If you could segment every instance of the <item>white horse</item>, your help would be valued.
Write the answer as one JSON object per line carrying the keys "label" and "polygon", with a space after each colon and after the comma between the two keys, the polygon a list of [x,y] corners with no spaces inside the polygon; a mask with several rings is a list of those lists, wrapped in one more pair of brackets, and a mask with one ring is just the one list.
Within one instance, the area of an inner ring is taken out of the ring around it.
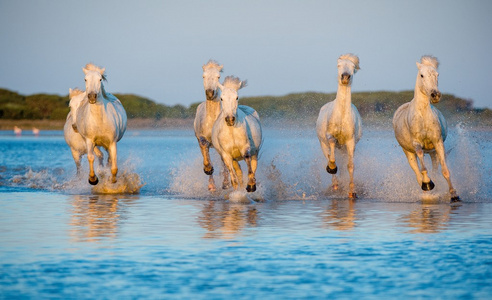
{"label": "white horse", "polygon": [[75,125],[78,131],[85,141],[87,149],[87,155],[90,169],[89,174],[89,183],[96,186],[98,179],[94,172],[94,151],[95,146],[101,146],[108,150],[109,157],[108,159],[111,163],[111,181],[115,184],[118,170],[117,165],[117,143],[123,136],[126,129],[127,121],[127,115],[120,101],[113,95],[105,91],[102,81],[107,79],[104,73],[105,68],[100,68],[92,64],[87,64],[83,70],[85,74],[86,92],[76,111],[76,116]]}
{"label": "white horse", "polygon": [[225,77],[223,85],[218,84],[222,92],[221,99],[221,111],[212,129],[212,139],[213,145],[220,155],[225,165],[229,171],[231,180],[234,190],[238,190],[238,185],[244,187],[242,172],[238,162],[244,159],[247,165],[248,171],[248,181],[246,190],[253,193],[256,189],[256,180],[255,175],[257,167],[257,160],[262,141],[262,131],[258,113],[252,108],[243,105],[238,108],[238,90],[246,86],[246,81],[240,81],[240,79],[232,76]]}
{"label": "white horse", "polygon": [[[429,153],[433,163],[433,167],[437,168],[436,155],[439,160],[442,169],[442,173],[448,184],[452,202],[459,201],[460,199],[452,185],[450,178],[450,173],[446,164],[444,142],[447,135],[447,124],[442,114],[433,106],[429,103],[438,103],[442,94],[438,89],[438,74],[437,69],[439,64],[437,58],[430,56],[423,56],[420,63],[416,62],[418,69],[418,73],[415,86],[414,97],[410,102],[404,104],[397,109],[393,118],[393,125],[396,138],[406,156],[411,167],[415,173],[419,184],[424,191],[428,191],[434,189],[434,184],[428,175],[428,171],[424,163],[424,153]],[[420,163],[420,169],[417,161],[417,157]]]}
{"label": "white horse", "polygon": [[[70,148],[73,158],[75,162],[77,171],[77,175],[79,175],[81,170],[81,164],[80,162],[81,156],[87,153],[87,148],[86,143],[84,139],[78,132],[75,124],[73,120],[77,109],[80,103],[85,97],[85,92],[78,89],[69,89],[70,107],[71,109],[67,116],[66,122],[64,126],[64,137],[66,142]],[[95,146],[94,150],[95,154],[98,158],[100,164],[102,165],[103,155],[99,148]]]}
{"label": "white horse", "polygon": [[352,54],[346,54],[338,57],[338,87],[336,99],[324,105],[320,110],[316,125],[318,138],[320,142],[323,153],[328,162],[326,169],[328,173],[332,174],[332,186],[334,190],[338,190],[337,167],[335,157],[335,146],[340,147],[345,145],[348,156],[348,170],[350,178],[349,189],[349,198],[357,198],[354,188],[354,182],[353,177],[354,167],[353,158],[356,144],[362,136],[362,129],[361,118],[356,107],[351,102],[351,85],[353,76],[359,69],[359,58]]}
{"label": "white horse", "polygon": [[[223,65],[219,65],[216,61],[210,60],[202,67],[203,71],[203,83],[206,97],[206,101],[202,102],[197,108],[196,115],[194,121],[194,130],[203,158],[204,170],[205,174],[209,175],[209,183],[208,187],[210,191],[214,191],[216,189],[213,177],[214,169],[212,165],[209,152],[212,145],[212,128],[220,112],[220,104],[219,97],[220,93],[219,84],[220,74],[223,68]],[[229,184],[228,174],[224,166],[224,177],[223,188],[227,188]]]}

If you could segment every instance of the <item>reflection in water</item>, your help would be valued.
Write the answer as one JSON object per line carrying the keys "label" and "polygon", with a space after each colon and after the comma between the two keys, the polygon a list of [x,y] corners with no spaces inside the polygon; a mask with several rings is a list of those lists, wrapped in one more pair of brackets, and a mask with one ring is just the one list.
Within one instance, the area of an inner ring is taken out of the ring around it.
{"label": "reflection in water", "polygon": [[252,227],[256,227],[257,224],[258,212],[255,206],[249,205],[237,204],[221,201],[209,201],[204,203],[198,221],[199,225],[207,231],[204,238],[230,239],[236,237],[234,236],[247,226]]}
{"label": "reflection in water", "polygon": [[130,203],[139,197],[128,199],[127,195],[125,199],[121,200],[118,195],[75,195],[72,201],[72,208],[70,213],[71,217],[70,224],[70,235],[76,242],[92,242],[100,240],[102,238],[108,238],[113,239],[117,237],[119,220],[120,221],[125,210],[121,202],[126,203]]}
{"label": "reflection in water", "polygon": [[427,204],[423,203],[408,214],[401,218],[404,224],[413,229],[409,233],[436,233],[446,229],[448,227],[451,213],[456,210],[461,206],[457,205],[428,204]]}
{"label": "reflection in water", "polygon": [[322,214],[322,218],[324,222],[327,226],[337,230],[350,230],[355,227],[356,215],[354,207],[356,200],[349,199],[347,200],[333,200],[330,205]]}

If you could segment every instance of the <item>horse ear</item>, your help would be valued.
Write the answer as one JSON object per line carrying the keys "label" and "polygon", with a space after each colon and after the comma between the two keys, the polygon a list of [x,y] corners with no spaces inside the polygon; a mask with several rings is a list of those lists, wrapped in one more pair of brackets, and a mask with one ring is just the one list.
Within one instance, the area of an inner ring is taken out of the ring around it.
{"label": "horse ear", "polygon": [[239,89],[240,89],[247,86],[247,80],[243,80],[245,81],[241,81],[240,84]]}
{"label": "horse ear", "polygon": [[222,72],[223,66],[224,65],[220,65],[219,68],[219,72]]}
{"label": "horse ear", "polygon": [[220,90],[222,91],[224,87],[219,81],[217,84]]}
{"label": "horse ear", "polygon": [[101,70],[100,68],[100,74],[103,75],[104,75],[105,69],[106,68],[102,68]]}
{"label": "horse ear", "polygon": [[418,62],[416,62],[416,63],[417,67],[420,71],[422,64]]}
{"label": "horse ear", "polygon": [[88,69],[84,68],[82,68],[85,75],[86,74],[90,71]]}

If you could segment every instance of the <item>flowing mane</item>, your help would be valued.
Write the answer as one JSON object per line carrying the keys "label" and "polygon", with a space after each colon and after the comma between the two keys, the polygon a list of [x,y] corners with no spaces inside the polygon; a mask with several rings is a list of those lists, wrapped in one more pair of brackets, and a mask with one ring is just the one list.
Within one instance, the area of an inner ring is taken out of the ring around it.
{"label": "flowing mane", "polygon": [[69,89],[69,98],[72,98],[81,94],[85,92],[83,91],[78,88],[73,88],[75,89]]}
{"label": "flowing mane", "polygon": [[437,69],[439,65],[438,59],[436,57],[429,55],[425,55],[421,57],[421,64],[431,66]]}
{"label": "flowing mane", "polygon": [[211,59],[202,67],[204,71],[211,68],[214,68],[219,70],[219,72],[222,72],[223,66],[221,65],[216,61]]}
{"label": "flowing mane", "polygon": [[227,76],[224,80],[223,85],[226,89],[227,88],[235,89],[236,91],[246,86],[247,85],[247,81],[242,81],[238,78],[233,76]]}
{"label": "flowing mane", "polygon": [[359,64],[359,60],[358,56],[348,53],[350,54],[345,54],[340,56],[339,59],[342,60],[350,60],[355,65],[355,69],[358,70],[360,69]]}
{"label": "flowing mane", "polygon": [[87,63],[89,64],[86,64],[85,69],[89,71],[95,71],[100,73],[104,81],[107,81],[107,77],[105,73],[105,68],[101,68],[91,63]]}

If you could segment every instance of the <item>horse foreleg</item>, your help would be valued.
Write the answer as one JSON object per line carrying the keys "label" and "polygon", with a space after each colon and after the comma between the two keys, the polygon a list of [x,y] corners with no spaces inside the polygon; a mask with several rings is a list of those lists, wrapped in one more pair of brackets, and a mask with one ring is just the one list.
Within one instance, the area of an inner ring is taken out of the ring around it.
{"label": "horse foreleg", "polygon": [[239,161],[233,160],[233,166],[237,176],[239,184],[239,185],[242,189],[244,186],[243,173],[239,164],[238,162]]}
{"label": "horse foreleg", "polygon": [[208,175],[212,175],[214,171],[213,167],[211,163],[210,155],[209,153],[210,143],[205,137],[201,136],[198,140],[201,152],[203,157],[204,173]]}
{"label": "horse foreleg", "polygon": [[229,171],[223,161],[222,164],[222,170],[223,182],[222,187],[223,189],[227,189],[231,186],[230,182],[230,178]]}
{"label": "horse foreleg", "polygon": [[337,172],[337,167],[335,157],[335,152],[336,140],[334,137],[330,136],[329,136],[328,140],[330,152],[329,153],[329,159],[327,168],[327,172],[331,174],[336,174]]}
{"label": "horse foreleg", "polygon": [[251,155],[249,151],[249,149],[244,157],[244,159],[248,168],[248,183],[246,188],[247,192],[252,192],[256,191],[256,181],[255,174],[257,166],[257,156],[255,155]]}
{"label": "horse foreleg", "polygon": [[81,171],[81,164],[80,160],[81,156],[79,152],[73,149],[71,149],[71,151],[74,161],[76,165],[76,172],[77,176],[79,176]]}
{"label": "horse foreleg", "polygon": [[433,174],[438,171],[438,163],[437,152],[435,151],[431,152],[429,154],[431,158],[432,166],[432,170]]}
{"label": "horse foreleg", "polygon": [[94,144],[91,140],[87,140],[86,142],[87,150],[87,154],[89,165],[89,178],[88,180],[91,185],[95,185],[98,183],[98,179],[94,171],[94,149],[95,145]]}
{"label": "horse foreleg", "polygon": [[118,172],[117,161],[117,149],[116,142],[113,142],[109,147],[109,156],[111,160],[111,174],[112,172],[111,181],[112,183],[116,183],[117,181],[116,177]]}
{"label": "horse foreleg", "polygon": [[420,162],[420,172],[422,175],[422,179],[421,186],[422,190],[427,191],[429,191],[433,189],[435,185],[434,184],[430,178],[429,178],[427,169],[425,166],[424,157],[424,153],[421,145],[420,144],[415,142],[414,145],[416,154]]}
{"label": "horse foreleg", "polygon": [[347,141],[346,145],[348,154],[348,162],[347,166],[349,174],[350,181],[349,184],[349,198],[354,199],[358,197],[354,191],[355,184],[354,186],[354,178],[353,174],[354,170],[354,165],[353,161],[355,148],[355,140],[353,139],[348,141]]}
{"label": "horse foreleg", "polygon": [[99,148],[98,147],[94,147],[94,151],[95,155],[98,159],[99,164],[102,166],[104,166],[103,161],[103,154]]}
{"label": "horse foreleg", "polygon": [[227,168],[229,172],[232,185],[234,190],[237,190],[238,188],[238,178],[234,168],[233,160],[231,156],[229,155],[224,155],[223,154],[222,159]]}
{"label": "horse foreleg", "polygon": [[451,197],[451,202],[455,202],[460,201],[460,199],[455,189],[454,189],[450,179],[450,173],[446,162],[445,151],[444,146],[442,142],[438,143],[436,143],[435,147],[437,155],[439,159],[441,166],[443,177],[447,180]]}

